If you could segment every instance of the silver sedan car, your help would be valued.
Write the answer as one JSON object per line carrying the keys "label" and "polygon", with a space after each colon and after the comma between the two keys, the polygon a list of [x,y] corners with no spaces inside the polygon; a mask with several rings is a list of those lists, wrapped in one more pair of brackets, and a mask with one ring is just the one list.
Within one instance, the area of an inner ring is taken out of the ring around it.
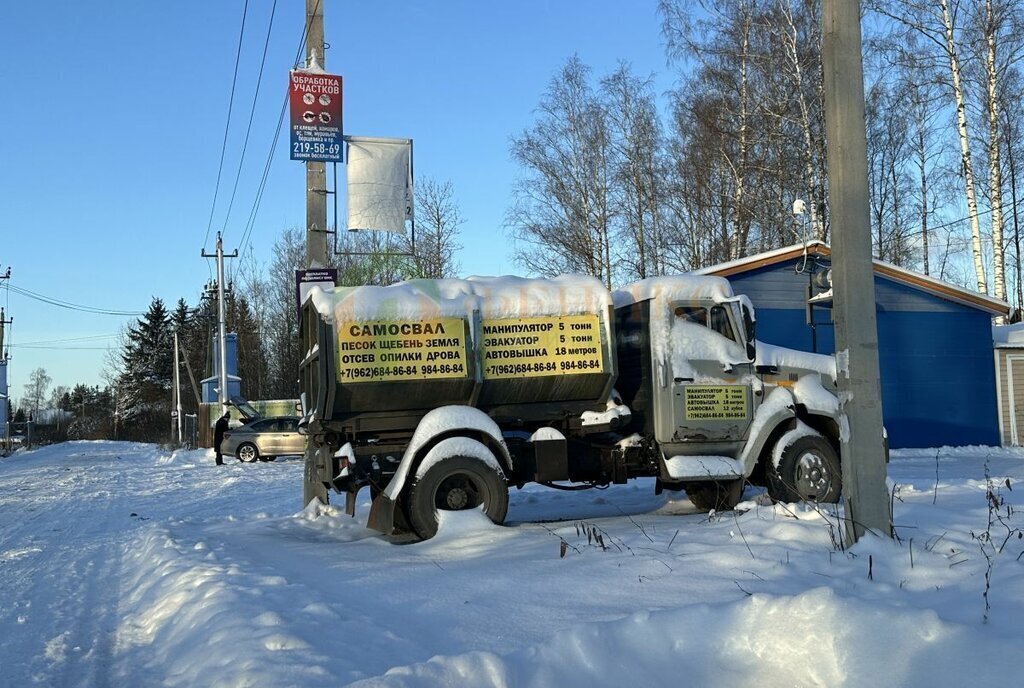
{"label": "silver sedan car", "polygon": [[272,417],[254,421],[236,428],[232,428],[225,433],[221,448],[222,454],[228,455],[233,454],[242,461],[253,462],[257,460],[268,461],[282,455],[303,455],[307,439],[298,433],[298,417]]}

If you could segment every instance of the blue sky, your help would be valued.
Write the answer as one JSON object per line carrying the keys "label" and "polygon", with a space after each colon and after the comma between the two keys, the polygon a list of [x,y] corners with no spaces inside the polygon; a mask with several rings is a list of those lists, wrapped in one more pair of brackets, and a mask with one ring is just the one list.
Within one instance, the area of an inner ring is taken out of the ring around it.
{"label": "blue sky", "polygon": [[[207,229],[224,129],[243,0],[152,2],[4,2],[0,15],[0,86],[5,94],[0,120],[0,271],[11,265],[13,285],[72,303],[117,310],[145,310],[154,295],[171,305],[181,296],[195,304],[212,267],[200,255]],[[344,76],[344,128],[349,135],[413,137],[417,177],[451,181],[465,218],[460,258],[464,275],[516,273],[502,225],[516,171],[509,154],[509,138],[531,124],[534,109],[554,72],[574,53],[602,75],[623,58],[640,74],[657,73],[659,90],[670,88],[654,0],[522,0],[500,3],[463,0],[346,2],[325,1],[328,71]],[[207,247],[213,249],[213,234],[223,226],[228,252],[239,243],[267,155],[304,22],[303,0],[278,0],[267,63],[234,207],[225,222],[273,0],[250,0],[220,198]],[[15,321],[11,330],[10,392],[18,399],[33,368],[45,367],[57,384],[100,384],[107,343],[129,319],[62,310],[0,288],[0,302]],[[304,165],[288,160],[286,132],[279,142],[252,239],[256,256],[265,261],[282,228],[304,225]]]}

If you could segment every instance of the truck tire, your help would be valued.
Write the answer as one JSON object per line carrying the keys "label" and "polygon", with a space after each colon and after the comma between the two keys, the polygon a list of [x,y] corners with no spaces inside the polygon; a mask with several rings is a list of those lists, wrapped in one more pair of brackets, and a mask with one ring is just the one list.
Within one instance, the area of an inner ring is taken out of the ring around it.
{"label": "truck tire", "polygon": [[683,487],[692,503],[701,511],[731,511],[741,501],[744,487],[745,479],[739,479],[719,481],[706,481],[685,483]]}
{"label": "truck tire", "polygon": [[415,533],[424,540],[435,536],[438,526],[437,510],[467,510],[483,505],[485,514],[495,523],[500,525],[504,521],[508,507],[508,490],[504,478],[494,467],[477,457],[457,455],[440,459],[414,480],[405,498],[409,521]]}
{"label": "truck tire", "polygon": [[782,450],[778,466],[767,465],[768,494],[774,502],[796,502],[803,501],[823,503],[834,503],[840,500],[842,479],[841,466],[837,453],[827,439],[818,435],[803,435]]}

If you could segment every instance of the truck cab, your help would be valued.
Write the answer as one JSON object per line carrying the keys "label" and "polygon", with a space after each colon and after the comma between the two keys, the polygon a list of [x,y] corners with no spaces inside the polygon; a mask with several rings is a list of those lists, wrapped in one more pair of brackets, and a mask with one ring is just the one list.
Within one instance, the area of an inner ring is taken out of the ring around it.
{"label": "truck cab", "polygon": [[[708,481],[719,483],[711,506],[728,507],[736,480],[768,484],[774,496],[794,502],[794,498],[833,501],[838,498],[840,485],[837,399],[832,391],[835,386],[834,358],[781,348],[756,341],[754,308],[745,296],[734,296],[725,281],[709,282],[706,278],[681,276],[646,279],[616,294],[616,321],[619,367],[616,389],[638,422],[632,429],[643,437],[652,437],[660,452],[659,486],[695,492],[709,487]],[[801,459],[786,461],[779,472],[784,447],[772,455],[783,435],[790,444],[802,438],[801,447],[810,448]]]}

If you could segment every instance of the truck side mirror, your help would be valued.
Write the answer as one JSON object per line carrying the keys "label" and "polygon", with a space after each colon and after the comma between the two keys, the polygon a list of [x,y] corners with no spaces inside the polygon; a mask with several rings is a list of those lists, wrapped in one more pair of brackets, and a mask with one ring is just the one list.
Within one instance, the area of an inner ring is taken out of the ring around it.
{"label": "truck side mirror", "polygon": [[746,352],[749,360],[753,362],[756,358],[756,344],[755,321],[750,309],[746,304],[742,304],[742,309],[743,323],[746,345]]}

